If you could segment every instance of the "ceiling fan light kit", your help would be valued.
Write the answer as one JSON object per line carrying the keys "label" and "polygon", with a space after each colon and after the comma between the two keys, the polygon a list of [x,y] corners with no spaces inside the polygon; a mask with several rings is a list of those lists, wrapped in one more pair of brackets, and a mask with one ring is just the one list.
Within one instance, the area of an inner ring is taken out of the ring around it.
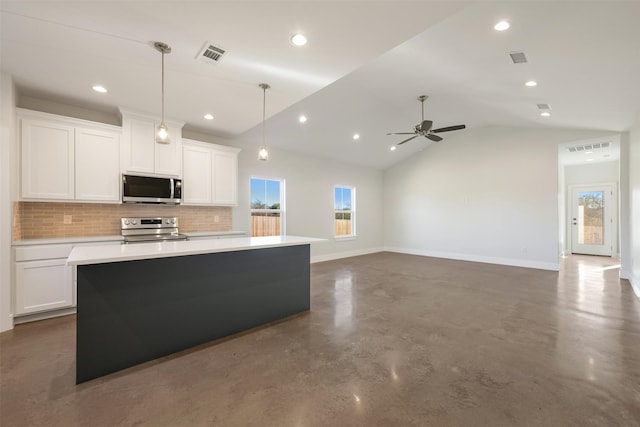
{"label": "ceiling fan light kit", "polygon": [[443,138],[434,134],[437,133],[466,129],[466,125],[457,125],[434,129],[432,129],[433,123],[431,120],[424,120],[424,101],[429,97],[426,95],[417,96],[417,100],[421,102],[421,110],[422,112],[421,117],[422,119],[420,123],[415,126],[413,132],[405,132],[387,133],[387,135],[414,135],[398,143],[397,145],[401,145],[418,137],[419,136],[423,136],[428,139],[435,142],[442,141]]}

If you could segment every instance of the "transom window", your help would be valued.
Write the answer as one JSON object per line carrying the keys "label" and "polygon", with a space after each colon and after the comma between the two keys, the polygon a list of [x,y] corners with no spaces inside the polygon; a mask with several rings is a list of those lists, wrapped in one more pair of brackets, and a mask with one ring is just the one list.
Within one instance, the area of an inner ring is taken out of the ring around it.
{"label": "transom window", "polygon": [[251,178],[250,182],[251,218],[251,235],[255,237],[260,236],[265,236],[282,235],[285,233],[284,220],[284,181],[275,179]]}
{"label": "transom window", "polygon": [[335,229],[335,237],[344,237],[355,236],[355,188],[347,186],[335,186],[334,191],[334,207]]}

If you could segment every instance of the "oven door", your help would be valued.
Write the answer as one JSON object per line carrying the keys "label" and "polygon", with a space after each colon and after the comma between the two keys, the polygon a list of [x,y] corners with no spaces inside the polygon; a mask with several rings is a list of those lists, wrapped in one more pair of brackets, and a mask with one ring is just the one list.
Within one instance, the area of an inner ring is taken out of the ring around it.
{"label": "oven door", "polygon": [[123,186],[122,197],[122,202],[127,203],[177,204],[180,203],[180,194],[175,194],[175,183],[181,180],[168,177],[155,177],[123,174],[122,179]]}

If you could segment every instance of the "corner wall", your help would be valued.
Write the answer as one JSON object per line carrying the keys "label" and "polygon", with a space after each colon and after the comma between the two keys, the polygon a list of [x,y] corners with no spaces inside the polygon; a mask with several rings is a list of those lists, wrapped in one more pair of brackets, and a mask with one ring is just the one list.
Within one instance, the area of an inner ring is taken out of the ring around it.
{"label": "corner wall", "polygon": [[532,128],[488,127],[449,134],[444,142],[430,145],[415,157],[384,171],[384,192],[385,250],[439,257],[553,270],[558,270],[558,144],[566,142],[609,135],[610,133],[591,131]]}
{"label": "corner wall", "polygon": [[12,77],[4,72],[0,72],[0,79],[0,332],[13,329],[11,295],[11,248],[12,214],[15,186],[14,178],[17,174],[16,167],[17,163],[16,158],[15,128],[16,118],[15,106],[16,102],[15,88]]}
{"label": "corner wall", "polygon": [[[250,177],[285,179],[286,234],[323,238],[328,241],[312,245],[311,250],[312,262],[316,262],[382,251],[383,247],[382,196],[382,171],[376,169],[344,164],[331,160],[306,156],[271,148],[269,160],[265,162],[257,160],[257,147],[242,147],[239,157],[238,192],[238,206],[233,209],[233,225],[235,230],[250,230]],[[336,184],[352,186],[356,188],[356,230],[357,235],[356,239],[336,241],[334,237],[334,218],[333,189]]]}

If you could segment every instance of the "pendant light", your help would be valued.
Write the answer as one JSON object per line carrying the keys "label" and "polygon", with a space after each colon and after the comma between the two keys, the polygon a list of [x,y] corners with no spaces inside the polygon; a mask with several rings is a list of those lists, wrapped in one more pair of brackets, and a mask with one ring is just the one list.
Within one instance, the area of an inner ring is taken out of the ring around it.
{"label": "pendant light", "polygon": [[165,54],[171,53],[171,48],[167,44],[160,42],[155,42],[154,45],[155,49],[162,53],[162,113],[161,122],[157,129],[156,136],[156,143],[169,144],[170,140],[167,126],[164,122],[164,58]]}
{"label": "pendant light", "polygon": [[266,90],[270,88],[269,84],[263,83],[259,84],[259,86],[263,91],[263,109],[262,132],[262,144],[259,149],[258,158],[259,160],[266,161],[268,160],[269,155],[267,147],[265,143],[265,129],[266,107]]}

